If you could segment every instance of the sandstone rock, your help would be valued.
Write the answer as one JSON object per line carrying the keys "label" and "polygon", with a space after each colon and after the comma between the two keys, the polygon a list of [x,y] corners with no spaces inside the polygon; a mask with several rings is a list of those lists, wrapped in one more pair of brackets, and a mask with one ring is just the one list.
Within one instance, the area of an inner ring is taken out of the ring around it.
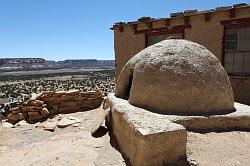
{"label": "sandstone rock", "polygon": [[61,103],[60,107],[64,108],[67,107],[80,107],[78,106],[82,104],[78,101],[71,101],[73,100]]}
{"label": "sandstone rock", "polygon": [[10,114],[7,116],[8,122],[13,123],[11,124],[16,123],[24,119],[21,113],[17,113],[19,114]]}
{"label": "sandstone rock", "polygon": [[40,100],[41,96],[42,98],[43,93],[39,93],[38,95],[37,93],[36,100]]}
{"label": "sandstone rock", "polygon": [[42,95],[47,96],[52,96],[56,93],[53,91],[46,91],[42,93]]}
{"label": "sandstone rock", "polygon": [[15,114],[22,112],[21,111],[20,107],[13,107],[15,108],[11,108],[11,112]]}
{"label": "sandstone rock", "polygon": [[59,91],[55,92],[55,94],[65,94],[67,92],[65,91]]}
{"label": "sandstone rock", "polygon": [[28,112],[28,115],[32,116],[36,116],[39,115],[39,112]]}
{"label": "sandstone rock", "polygon": [[40,100],[36,100],[32,102],[33,106],[41,107],[44,103],[45,102]]}
{"label": "sandstone rock", "polygon": [[77,95],[81,92],[78,90],[70,90],[65,93],[68,95]]}
{"label": "sandstone rock", "polygon": [[101,111],[99,115],[96,119],[92,125],[90,129],[92,135],[94,135],[96,132],[98,130],[105,120],[105,119],[108,115],[110,112],[110,110],[104,110],[102,111]]}
{"label": "sandstone rock", "polygon": [[70,117],[72,118],[63,118],[59,121],[57,126],[60,128],[63,128],[76,123],[80,123],[81,120],[77,119],[79,118],[74,118]]}
{"label": "sandstone rock", "polygon": [[79,127],[80,123],[76,123],[71,125],[74,127]]}
{"label": "sandstone rock", "polygon": [[0,122],[4,119],[6,118],[0,113]]}
{"label": "sandstone rock", "polygon": [[42,125],[43,129],[49,131],[53,132],[55,129],[58,123],[58,121],[48,121],[46,122]]}
{"label": "sandstone rock", "polygon": [[46,102],[53,102],[55,98],[53,97],[44,97],[40,99],[43,101]]}
{"label": "sandstone rock", "polygon": [[42,110],[43,107],[31,106],[29,108],[29,112],[40,112],[38,111]]}
{"label": "sandstone rock", "polygon": [[40,112],[41,112],[41,114],[45,117],[50,114],[49,113],[49,112],[47,108],[43,108]]}
{"label": "sandstone rock", "polygon": [[24,126],[31,125],[29,124],[24,120],[20,121],[17,123],[17,126]]}
{"label": "sandstone rock", "polygon": [[39,115],[30,115],[28,118],[29,123],[30,121],[35,122],[36,122],[41,119],[43,118],[41,114],[37,114]]}
{"label": "sandstone rock", "polygon": [[22,106],[27,106],[28,104],[28,102],[26,101],[22,103]]}
{"label": "sandstone rock", "polygon": [[30,106],[23,106],[21,109],[22,112],[28,112],[30,108],[28,107]]}
{"label": "sandstone rock", "polygon": [[230,112],[234,109],[234,98],[232,88],[227,74],[220,62],[213,54],[204,47],[198,44],[186,40],[170,39],[171,40],[166,40],[146,48],[137,54],[129,60],[122,70],[118,79],[115,92],[115,96],[122,98],[128,98],[130,104],[144,108],[154,112],[166,114],[189,114],[198,115],[206,113],[211,114]]}
{"label": "sandstone rock", "polygon": [[2,127],[5,128],[13,128],[14,126],[14,125],[8,122],[2,122]]}

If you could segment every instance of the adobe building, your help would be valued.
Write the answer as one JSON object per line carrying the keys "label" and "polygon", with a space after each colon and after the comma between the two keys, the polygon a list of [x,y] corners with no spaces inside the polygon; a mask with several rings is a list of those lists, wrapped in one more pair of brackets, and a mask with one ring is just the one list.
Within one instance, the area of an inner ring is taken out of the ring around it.
{"label": "adobe building", "polygon": [[171,13],[169,18],[161,18],[157,19],[146,17],[139,18],[137,21],[124,23],[122,22],[117,23],[111,28],[114,32],[114,38],[116,74],[116,80],[127,61],[136,54],[145,48],[158,42],[168,38],[185,39],[195,42],[204,46],[214,54],[219,59],[229,75],[236,101],[247,104],[250,104],[250,7],[248,4],[242,3],[240,4],[236,4],[232,6],[220,7],[214,9],[203,11],[191,10],[187,10],[183,12],[175,13]]}

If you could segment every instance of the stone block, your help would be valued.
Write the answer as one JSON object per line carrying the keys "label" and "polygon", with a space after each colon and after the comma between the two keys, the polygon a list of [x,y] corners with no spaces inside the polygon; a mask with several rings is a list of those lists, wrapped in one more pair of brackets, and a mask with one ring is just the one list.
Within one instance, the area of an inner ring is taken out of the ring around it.
{"label": "stone block", "polygon": [[50,112],[49,112],[47,108],[42,108],[41,112],[40,110],[41,114],[45,117],[48,116]]}
{"label": "stone block", "polygon": [[8,121],[9,122],[13,124],[18,122],[24,119],[21,113],[15,114],[11,113],[13,114],[9,114],[7,117]]}
{"label": "stone block", "polygon": [[20,107],[13,107],[15,108],[11,108],[11,112],[15,114],[22,112],[21,111]]}
{"label": "stone block", "polygon": [[110,107],[112,113],[106,118],[107,126],[111,128],[120,150],[132,165],[176,165],[176,163],[186,163],[186,143],[187,139],[186,130],[191,131],[200,131],[204,132],[219,131],[233,131],[237,130],[248,131],[250,130],[250,106],[234,102],[234,112],[224,114],[205,116],[199,116],[169,115],[157,114],[144,109],[133,106],[126,100],[114,97],[114,94],[109,94],[106,100],[106,107]]}
{"label": "stone block", "polygon": [[[115,137],[117,141],[121,151],[129,160],[132,166],[133,165],[153,166],[174,164],[180,160],[185,159],[186,153],[186,146],[187,138],[186,131],[184,127],[178,124],[170,123],[162,123],[161,126],[153,125],[154,123],[150,122],[153,126],[148,126],[146,122],[137,117],[138,119],[130,117],[131,116],[120,110],[119,111],[114,107],[112,110],[112,130]],[[158,121],[158,119],[154,119],[154,121]],[[132,112],[134,110],[128,110]]]}

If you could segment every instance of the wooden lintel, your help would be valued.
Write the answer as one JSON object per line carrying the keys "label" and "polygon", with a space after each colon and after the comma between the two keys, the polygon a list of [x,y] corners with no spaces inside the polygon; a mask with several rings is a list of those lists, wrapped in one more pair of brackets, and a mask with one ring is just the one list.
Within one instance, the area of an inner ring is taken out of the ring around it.
{"label": "wooden lintel", "polygon": [[190,17],[188,16],[184,16],[184,22],[185,24],[189,24],[190,20]]}
{"label": "wooden lintel", "polygon": [[171,27],[167,27],[155,28],[149,29],[137,30],[133,32],[136,34],[140,34],[144,33],[146,34],[151,33],[166,32],[173,33],[182,31],[187,28],[191,28],[191,25],[189,24],[183,24],[185,25],[180,25]]}
{"label": "wooden lintel", "polygon": [[211,15],[209,11],[208,13],[204,13],[205,22],[209,22],[211,18]]}
{"label": "wooden lintel", "polygon": [[170,19],[165,19],[165,26],[170,26]]}
{"label": "wooden lintel", "polygon": [[119,32],[123,32],[124,31],[124,27],[121,25],[119,25]]}
{"label": "wooden lintel", "polygon": [[230,18],[235,18],[235,8],[233,8],[229,10],[230,14]]}

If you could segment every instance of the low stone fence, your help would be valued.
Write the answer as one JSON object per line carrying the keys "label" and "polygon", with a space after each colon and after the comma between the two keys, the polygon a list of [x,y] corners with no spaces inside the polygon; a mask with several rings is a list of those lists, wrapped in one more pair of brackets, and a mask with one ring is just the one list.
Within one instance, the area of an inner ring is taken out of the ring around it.
{"label": "low stone fence", "polygon": [[7,117],[10,123],[16,123],[19,121],[24,119],[30,123],[34,123],[45,119],[52,115],[55,115],[61,113],[70,113],[80,111],[84,111],[94,109],[99,107],[103,101],[103,95],[100,90],[85,92],[81,92],[77,90],[72,90],[68,91],[57,91],[59,92],[50,91],[44,92],[28,100],[21,103],[15,107],[11,109],[11,114]]}

